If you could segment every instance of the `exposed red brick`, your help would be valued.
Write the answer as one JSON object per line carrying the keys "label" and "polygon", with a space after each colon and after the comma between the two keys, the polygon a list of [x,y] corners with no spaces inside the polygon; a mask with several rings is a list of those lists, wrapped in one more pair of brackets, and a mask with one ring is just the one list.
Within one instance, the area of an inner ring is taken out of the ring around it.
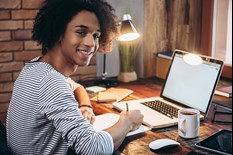
{"label": "exposed red brick", "polygon": [[21,8],[21,1],[19,0],[0,0],[0,8],[3,9],[14,9]]}
{"label": "exposed red brick", "polygon": [[5,11],[0,11],[0,19],[10,19],[10,11],[7,11],[3,10]]}
{"label": "exposed red brick", "polygon": [[12,39],[17,40],[25,40],[28,39],[26,40],[31,39],[32,35],[32,34],[31,30],[16,30],[18,31],[13,31],[12,34]]}
{"label": "exposed red brick", "polygon": [[5,21],[0,21],[0,30],[11,30],[22,29],[23,27],[23,21],[18,21],[9,20]]}
{"label": "exposed red brick", "polygon": [[38,11],[39,10],[14,10],[16,11],[12,11],[12,19],[34,19]]}
{"label": "exposed red brick", "polygon": [[0,73],[3,72],[17,71],[21,70],[24,65],[24,63],[22,62],[8,62],[6,63],[0,63]]}
{"label": "exposed red brick", "polygon": [[12,92],[13,88],[13,86],[14,82],[6,82],[4,83],[0,83],[0,91],[1,93],[5,93]]}
{"label": "exposed red brick", "polygon": [[25,41],[24,43],[25,47],[24,45],[26,51],[27,50],[37,50],[41,49],[41,46],[36,43],[37,42],[31,41]]}
{"label": "exposed red brick", "polygon": [[0,31],[0,41],[7,41],[11,39],[11,35],[10,31]]}
{"label": "exposed red brick", "polygon": [[[5,82],[14,80],[12,78],[12,73],[8,73],[10,72],[6,73],[1,73],[0,76],[0,82]],[[1,101],[1,96],[0,99]]]}
{"label": "exposed red brick", "polygon": [[11,94],[12,93],[1,93],[0,96],[0,112],[4,112],[4,109],[9,106],[5,106],[8,104],[3,104],[4,102],[7,103],[8,102],[9,103],[10,102]]}
{"label": "exposed red brick", "polygon": [[0,113],[0,120],[5,126],[6,124],[6,118],[7,112],[3,112],[5,113]]}
{"label": "exposed red brick", "polygon": [[42,5],[44,1],[45,0],[23,0],[22,3],[22,7],[25,8],[40,8]]}
{"label": "exposed red brick", "polygon": [[15,81],[18,77],[20,73],[20,71],[16,71],[14,72],[13,73],[13,81]]}
{"label": "exposed red brick", "polygon": [[14,60],[13,59],[13,53],[9,52],[4,52],[0,53],[0,62],[5,62]]}
{"label": "exposed red brick", "polygon": [[32,29],[33,27],[34,20],[28,20],[24,21],[24,29]]}
{"label": "exposed red brick", "polygon": [[17,41],[13,42],[0,42],[0,51],[11,51],[22,50],[23,48],[23,42]]}
{"label": "exposed red brick", "polygon": [[9,107],[9,103],[7,103],[1,104],[0,102],[0,113],[7,113],[8,107]]}
{"label": "exposed red brick", "polygon": [[16,61],[27,61],[31,60],[36,57],[41,55],[41,51],[25,51],[23,52],[15,52],[14,57]]}

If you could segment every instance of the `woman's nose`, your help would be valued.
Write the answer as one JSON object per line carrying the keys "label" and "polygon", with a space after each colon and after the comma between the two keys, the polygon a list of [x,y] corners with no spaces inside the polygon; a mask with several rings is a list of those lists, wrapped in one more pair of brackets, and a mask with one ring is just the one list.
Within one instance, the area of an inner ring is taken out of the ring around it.
{"label": "woman's nose", "polygon": [[94,38],[92,34],[87,34],[85,38],[84,37],[84,42],[83,40],[84,45],[91,47],[94,47],[95,46],[95,42]]}

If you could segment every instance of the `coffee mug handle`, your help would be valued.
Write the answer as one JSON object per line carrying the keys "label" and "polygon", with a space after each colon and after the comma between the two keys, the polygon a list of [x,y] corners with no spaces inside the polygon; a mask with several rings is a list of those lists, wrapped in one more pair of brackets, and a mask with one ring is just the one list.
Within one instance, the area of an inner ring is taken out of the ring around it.
{"label": "coffee mug handle", "polygon": [[186,120],[184,119],[180,119],[178,122],[178,126],[180,131],[185,135],[186,131],[186,129],[184,123]]}

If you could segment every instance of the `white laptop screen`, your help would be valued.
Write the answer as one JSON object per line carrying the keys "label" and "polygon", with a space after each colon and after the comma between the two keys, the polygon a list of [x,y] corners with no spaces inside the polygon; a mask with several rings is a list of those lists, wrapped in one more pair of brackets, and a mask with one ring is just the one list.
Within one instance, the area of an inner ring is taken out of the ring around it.
{"label": "white laptop screen", "polygon": [[170,67],[170,70],[167,76],[166,81],[161,94],[162,97],[175,101],[183,105],[197,109],[204,113],[207,113],[208,107],[212,99],[213,93],[219,79],[219,76],[221,72],[223,63],[222,61],[207,57],[202,56],[203,63],[199,65],[191,65],[187,63],[183,60],[184,53],[180,51],[175,51],[173,57],[172,63]]}

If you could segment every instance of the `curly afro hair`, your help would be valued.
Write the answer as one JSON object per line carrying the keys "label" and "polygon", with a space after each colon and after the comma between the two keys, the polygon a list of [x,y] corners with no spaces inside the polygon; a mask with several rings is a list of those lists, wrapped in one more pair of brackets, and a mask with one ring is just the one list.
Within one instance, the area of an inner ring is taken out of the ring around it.
{"label": "curly afro hair", "polygon": [[65,32],[67,25],[78,12],[85,10],[95,13],[98,19],[100,24],[101,35],[99,41],[100,45],[103,49],[108,46],[109,42],[110,35],[117,33],[117,18],[114,13],[115,9],[104,0],[45,0],[43,6],[39,11],[35,19],[34,26],[32,31],[33,35],[32,36],[33,40],[37,42],[42,45],[42,55],[46,54],[47,50],[53,47],[59,40],[59,39]]}

